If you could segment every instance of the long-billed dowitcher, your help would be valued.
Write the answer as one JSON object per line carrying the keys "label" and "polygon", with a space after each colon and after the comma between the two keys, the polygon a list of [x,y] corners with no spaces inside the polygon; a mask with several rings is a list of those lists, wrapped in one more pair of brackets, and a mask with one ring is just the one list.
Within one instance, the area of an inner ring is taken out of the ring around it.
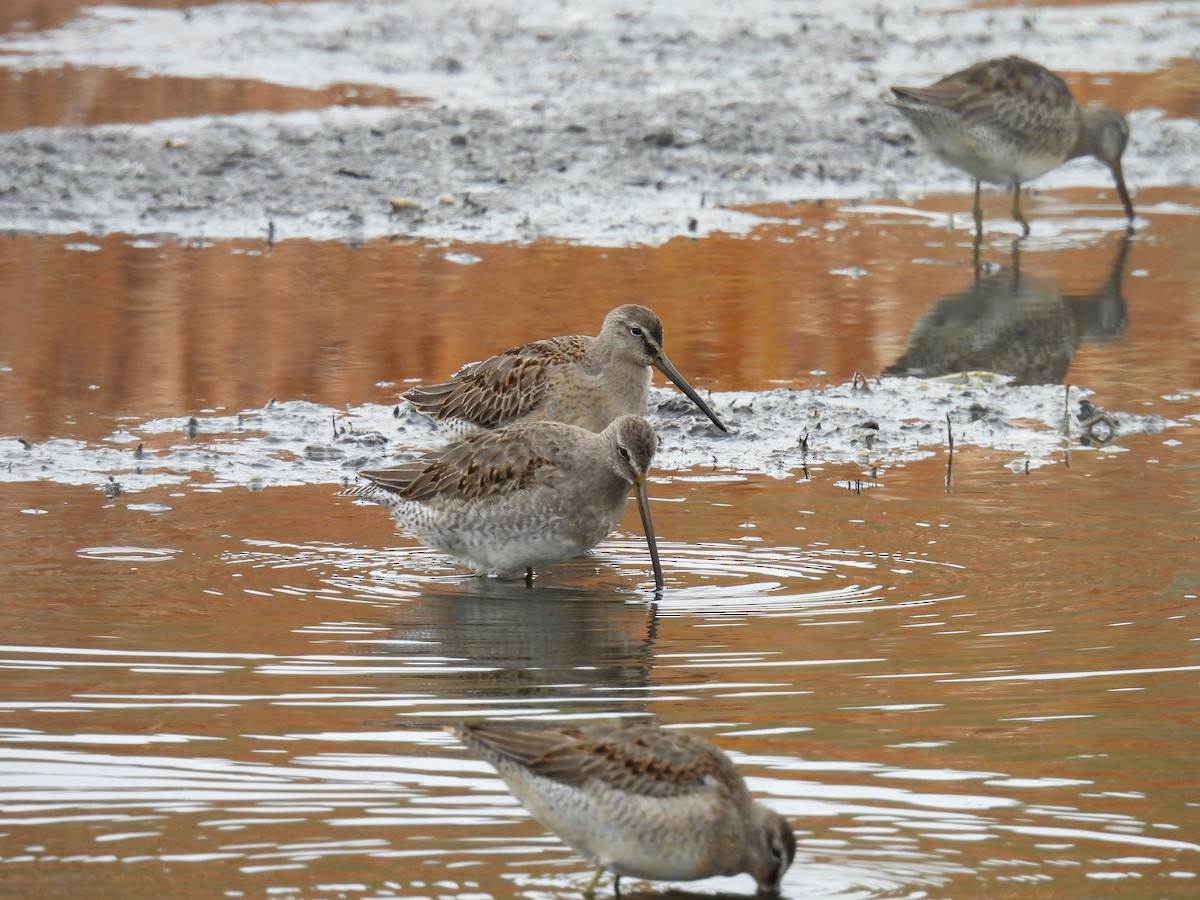
{"label": "long-billed dowitcher", "polygon": [[639,305],[623,305],[608,313],[598,336],[574,335],[538,340],[463,367],[449,382],[411,388],[404,395],[416,408],[436,419],[463,421],[481,428],[494,428],[522,421],[560,421],[599,432],[621,414],[644,415],[651,381],[650,366],[660,369],[722,432],[728,429],[673,365],[664,353],[662,324],[654,311]]}
{"label": "long-billed dowitcher", "polygon": [[1126,216],[1132,223],[1134,212],[1124,180],[1121,160],[1129,138],[1129,125],[1121,113],[1106,107],[1079,108],[1064,81],[1043,66],[1015,55],[977,63],[923,88],[892,86],[893,96],[884,100],[904,113],[924,147],[945,162],[970,174],[975,180],[974,218],[977,232],[981,230],[980,181],[1012,187],[1012,214],[1028,236],[1030,228],[1020,208],[1020,184],[1041,176],[1067,160],[1092,155],[1111,170]]}
{"label": "long-billed dowitcher", "polygon": [[600,433],[559,422],[529,422],[478,433],[395,467],[358,472],[369,484],[346,489],[343,495],[357,496],[387,506],[402,526],[429,545],[474,566],[479,574],[510,574],[524,572],[530,582],[534,569],[578,556],[593,548],[613,529],[624,511],[630,487],[634,488],[650,552],[657,591],[664,585],[645,487],[647,472],[657,448],[657,434],[644,418],[628,415],[619,417]]}
{"label": "long-billed dowitcher", "polygon": [[493,765],[522,804],[546,827],[599,868],[584,894],[590,897],[603,872],[644,879],[686,881],[720,875],[751,874],[761,893],[777,895],[783,876],[795,856],[795,837],[785,818],[753,800],[735,766],[715,745],[698,736],[648,725],[589,725],[577,729],[521,730],[477,724],[465,724],[448,728],[475,753]]}

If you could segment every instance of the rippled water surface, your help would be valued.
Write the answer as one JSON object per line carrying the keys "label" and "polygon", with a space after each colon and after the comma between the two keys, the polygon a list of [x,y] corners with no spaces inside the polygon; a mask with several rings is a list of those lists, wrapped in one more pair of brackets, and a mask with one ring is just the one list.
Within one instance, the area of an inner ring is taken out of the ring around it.
{"label": "rippled water surface", "polygon": [[[632,716],[708,736],[737,762],[753,794],[791,819],[799,847],[783,893],[792,898],[1184,898],[1200,894],[1200,600],[1200,361],[1200,191],[1190,185],[1139,190],[1139,231],[1126,237],[1111,198],[1089,187],[1054,190],[1028,199],[1034,234],[1014,252],[1005,221],[984,235],[978,279],[966,222],[969,195],[756,208],[765,223],[748,234],[625,248],[535,244],[181,242],[141,235],[8,236],[0,244],[0,897],[550,898],[579,896],[591,868],[529,817],[494,773],[442,729],[461,719],[544,722]],[[670,400],[653,410],[664,444],[649,489],[668,588],[656,598],[636,509],[595,552],[522,582],[479,578],[397,532],[385,511],[337,495],[340,482],[369,461],[424,447],[436,436],[391,409],[404,386],[534,337],[595,329],[608,308],[635,300],[662,315],[670,358],[734,426],[728,440],[690,423]],[[754,884],[743,876],[668,887],[626,879],[623,897],[750,895]],[[989,217],[1001,218],[1008,201],[985,195]],[[1005,373],[933,381],[959,369]],[[1172,90],[1186,116],[1194,94]]]}

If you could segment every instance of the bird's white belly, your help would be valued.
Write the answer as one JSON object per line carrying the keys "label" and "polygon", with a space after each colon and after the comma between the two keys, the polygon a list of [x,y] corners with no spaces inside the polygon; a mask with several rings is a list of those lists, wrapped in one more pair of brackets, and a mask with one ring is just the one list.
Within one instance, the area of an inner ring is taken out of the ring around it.
{"label": "bird's white belly", "polygon": [[[549,565],[584,554],[602,540],[614,526],[624,509],[626,497],[611,498],[563,496],[547,491],[518,492],[512,497],[485,503],[465,502],[443,505],[435,509],[422,508],[420,504],[411,504],[397,515],[404,526],[428,545],[467,562],[485,574],[520,574],[527,568]],[[594,505],[587,515],[565,507],[582,503]]]}
{"label": "bird's white belly", "polygon": [[925,125],[916,129],[916,135],[924,148],[947,163],[985,182],[1010,186],[1032,180],[1048,172],[1063,161],[1063,154],[1040,154],[1023,147],[1018,147],[982,128],[962,130],[944,129],[938,125]]}

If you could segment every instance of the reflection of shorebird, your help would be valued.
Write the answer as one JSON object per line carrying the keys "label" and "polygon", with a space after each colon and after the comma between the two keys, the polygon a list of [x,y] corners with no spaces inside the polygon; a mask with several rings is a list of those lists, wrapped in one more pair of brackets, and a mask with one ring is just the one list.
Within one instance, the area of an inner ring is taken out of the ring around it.
{"label": "reflection of shorebird", "polygon": [[947,76],[925,88],[891,87],[893,96],[883,101],[899,109],[909,121],[922,145],[943,161],[970,174],[975,180],[974,217],[977,231],[981,230],[980,181],[1010,186],[1013,192],[1012,213],[1027,235],[1030,228],[1020,208],[1020,186],[1073,158],[1093,156],[1111,169],[1126,216],[1131,222],[1135,215],[1123,178],[1121,159],[1129,137],[1129,125],[1120,113],[1107,107],[1078,108],[1064,80],[1042,66],[1014,55],[982,62]]}
{"label": "reflection of shorebird", "polygon": [[529,590],[519,581],[433,579],[422,585],[414,603],[396,603],[389,616],[390,634],[382,640],[363,645],[365,653],[401,656],[418,664],[410,682],[401,671],[398,691],[429,677],[420,663],[425,656],[437,667],[438,697],[461,702],[515,703],[519,706],[551,707],[560,714],[623,715],[646,713],[650,702],[646,688],[653,665],[658,622],[654,603],[613,603],[612,594],[586,585],[565,589],[553,583]]}
{"label": "reflection of shorebird", "polygon": [[776,894],[795,853],[795,838],[785,818],[752,800],[736,767],[716,746],[697,736],[647,725],[594,725],[564,730],[522,730],[466,724],[451,729],[471,750],[495,766],[511,790],[536,819],[599,868],[584,895],[590,897],[603,872],[651,880],[688,880],[747,872],[755,878],[761,893]]}
{"label": "reflection of shorebird", "polygon": [[658,444],[654,430],[643,417],[623,415],[598,434],[560,422],[534,422],[476,434],[392,468],[359,472],[369,483],[342,492],[387,506],[405,528],[431,546],[474,565],[480,574],[525,573],[529,582],[533,569],[575,557],[591,549],[611,531],[623,513],[631,484],[635,489],[654,569],[656,588],[661,589],[663,582],[645,489],[646,474]]}
{"label": "reflection of shorebird", "polygon": [[466,366],[445,383],[414,387],[403,395],[420,411],[440,420],[457,420],[482,428],[494,428],[520,421],[550,420],[564,422],[599,432],[620,414],[644,415],[651,381],[650,365],[657,368],[676,384],[717,427],[726,432],[727,428],[669,361],[664,351],[662,325],[658,317],[647,307],[627,304],[609,312],[598,336],[575,335],[538,340]]}
{"label": "reflection of shorebird", "polygon": [[883,374],[934,377],[958,372],[984,370],[1013,376],[1015,384],[1053,384],[1062,382],[1081,341],[1108,341],[1124,330],[1127,320],[1121,284],[1131,240],[1125,235],[1106,283],[1100,290],[1086,297],[1064,297],[1055,281],[1017,275],[1019,248],[1014,244],[1013,274],[977,278],[972,288],[937,300],[914,326],[904,354],[885,370]]}

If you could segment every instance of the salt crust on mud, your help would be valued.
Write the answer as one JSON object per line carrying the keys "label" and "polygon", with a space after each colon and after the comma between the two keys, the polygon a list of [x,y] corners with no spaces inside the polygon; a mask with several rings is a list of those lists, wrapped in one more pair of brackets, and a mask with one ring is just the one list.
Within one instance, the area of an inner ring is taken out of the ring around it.
{"label": "salt crust on mud", "polygon": [[[768,201],[871,198],[911,192],[966,191],[967,178],[915,152],[905,122],[877,99],[888,83],[921,83],[976,59],[1017,51],[1063,71],[1145,72],[1194,54],[1200,9],[1194,2],[1155,2],[1062,8],[956,9],[945,3],[792,4],[769,0],[643,4],[603,0],[528,0],[500,3],[409,0],[384,2],[218,4],[181,11],[103,7],[89,9],[59,29],[0,37],[0,65],[17,70],[71,65],[123,68],[133,75],[244,78],[312,89],[334,84],[376,85],[429,100],[402,108],[337,108],[285,114],[251,113],[89,128],[29,129],[0,136],[0,229],[11,231],[159,234],[192,239],[266,236],[269,220],[278,239],[299,237],[356,241],[394,235],[483,242],[560,238],[599,244],[658,243],[678,235],[747,230],[763,220],[728,207]],[[1124,164],[1131,187],[1200,183],[1200,122],[1130,110],[1134,137]],[[1106,201],[1115,204],[1107,171],[1093,161],[1075,161],[1038,181],[1040,187],[1083,185],[1107,188]],[[394,215],[388,200],[409,197],[417,202]]]}
{"label": "salt crust on mud", "polygon": [[[664,388],[653,389],[648,415],[661,439],[653,469],[658,473],[710,471],[731,475],[761,473],[780,478],[801,478],[825,467],[838,467],[839,477],[885,477],[887,467],[946,452],[946,421],[949,416],[956,449],[971,445],[996,451],[996,465],[1020,471],[1062,458],[1064,451],[1085,452],[1085,446],[1118,449],[1123,435],[1158,432],[1178,424],[1162,417],[1103,412],[1090,405],[1085,389],[1062,386],[1010,386],[1002,376],[976,373],[942,379],[888,378],[815,390],[778,389],[761,392],[722,392],[709,395],[710,402],[731,428],[731,435],[720,435],[682,395]],[[342,411],[304,401],[285,401],[238,413],[164,418],[132,425],[93,446],[77,440],[55,439],[27,447],[15,440],[0,439],[0,481],[48,480],[105,487],[111,475],[125,492],[184,482],[200,488],[350,483],[358,469],[388,463],[440,445],[452,437],[403,402],[396,407],[373,404]],[[153,448],[135,457],[135,450],[143,441]]]}

